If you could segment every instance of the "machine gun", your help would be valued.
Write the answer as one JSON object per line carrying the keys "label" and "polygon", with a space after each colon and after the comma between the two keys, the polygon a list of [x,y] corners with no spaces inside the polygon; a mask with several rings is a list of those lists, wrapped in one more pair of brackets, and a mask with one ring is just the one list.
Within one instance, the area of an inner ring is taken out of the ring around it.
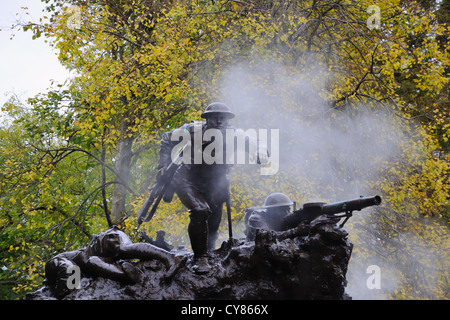
{"label": "machine gun", "polygon": [[328,203],[319,202],[305,203],[302,209],[294,210],[293,213],[284,218],[283,223],[285,227],[290,228],[296,227],[300,222],[305,221],[310,222],[322,215],[327,215],[336,219],[336,223],[340,221],[341,218],[345,218],[339,227],[343,227],[344,225],[352,215],[353,210],[359,211],[367,207],[381,204],[381,197],[377,195],[376,196],[366,197],[361,196],[360,198],[327,204]]}

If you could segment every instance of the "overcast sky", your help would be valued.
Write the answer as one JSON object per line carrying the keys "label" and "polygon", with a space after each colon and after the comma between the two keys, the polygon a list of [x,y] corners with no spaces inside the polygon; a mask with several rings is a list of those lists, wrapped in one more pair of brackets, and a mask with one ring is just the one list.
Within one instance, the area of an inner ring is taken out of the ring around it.
{"label": "overcast sky", "polygon": [[[28,98],[33,96],[41,92],[46,92],[51,83],[51,79],[56,80],[57,83],[63,83],[69,76],[68,70],[61,66],[57,58],[57,52],[44,42],[45,36],[32,41],[32,31],[26,32],[15,30],[11,30],[11,26],[18,20],[25,21],[31,20],[35,22],[39,22],[39,18],[45,14],[41,10],[45,7],[40,0],[0,0],[0,41],[0,107],[4,104],[12,93],[17,94],[23,102]],[[29,16],[25,14],[25,10],[20,7],[28,7]],[[14,38],[10,40],[12,34],[15,34]]]}

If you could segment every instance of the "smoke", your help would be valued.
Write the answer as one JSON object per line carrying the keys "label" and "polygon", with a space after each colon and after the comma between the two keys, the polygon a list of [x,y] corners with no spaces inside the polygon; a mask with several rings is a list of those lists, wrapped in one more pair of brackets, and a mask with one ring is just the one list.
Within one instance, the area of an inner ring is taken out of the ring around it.
{"label": "smoke", "polygon": [[355,262],[355,257],[353,256],[346,276],[348,283],[346,289],[346,293],[355,300],[381,300],[389,298],[393,295],[400,282],[399,277],[396,271],[396,266],[388,263],[384,260],[377,257],[373,257],[363,263]]}
{"label": "smoke", "polygon": [[[384,106],[365,103],[338,108],[331,107],[327,100],[327,94],[331,89],[332,79],[328,72],[318,64],[308,66],[301,70],[294,69],[275,62],[266,62],[256,63],[250,61],[229,67],[223,74],[220,93],[215,97],[229,105],[236,116],[233,123],[237,128],[248,129],[279,129],[279,140],[277,145],[271,145],[268,149],[279,148],[279,171],[274,176],[259,176],[255,169],[243,168],[233,168],[231,176],[232,184],[240,184],[244,186],[246,195],[240,199],[249,199],[247,207],[262,205],[265,197],[272,192],[283,192],[299,203],[321,201],[330,202],[378,194],[379,190],[373,189],[384,178],[381,174],[389,162],[401,155],[401,146],[409,139],[403,131],[404,126],[391,110]],[[357,241],[365,248],[356,248],[349,265],[348,280],[348,293],[355,299],[384,299],[395,290],[399,282],[395,266],[390,264],[375,252],[374,248],[383,253],[382,244],[374,238],[377,232],[367,233],[360,225],[368,222],[367,214],[375,209],[369,208],[357,213],[360,217],[351,219],[346,226],[351,234],[357,234]],[[370,266],[379,267],[382,279],[382,290],[370,290],[367,280],[372,276],[366,269]],[[357,252],[364,252],[372,257],[369,261]],[[235,227],[243,238],[243,225]]]}
{"label": "smoke", "polygon": [[[262,129],[277,130],[280,139],[268,143],[269,151],[279,150],[279,170],[273,175],[260,175],[260,170],[253,165],[235,165],[230,174],[233,206],[238,215],[233,225],[234,238],[245,237],[243,219],[245,208],[262,205],[267,195],[273,192],[283,192],[299,204],[318,201],[331,202],[378,194],[384,197],[380,187],[389,178],[386,174],[394,163],[402,160],[406,145],[419,135],[415,130],[415,124],[398,117],[389,106],[371,101],[356,103],[348,103],[344,106],[333,107],[329,102],[336,80],[319,62],[296,68],[252,56],[249,60],[231,65],[223,72],[210,94],[213,100],[225,102],[237,116],[231,122],[236,128],[257,130]],[[405,287],[418,286],[422,288],[421,296],[433,298],[432,289],[438,281],[444,281],[448,264],[439,251],[432,241],[423,238],[426,226],[422,224],[419,230],[409,233],[396,231],[396,213],[389,205],[386,198],[380,206],[367,208],[355,213],[345,226],[351,242],[355,244],[347,275],[347,293],[354,299],[384,299],[395,296],[402,297]],[[434,232],[438,231],[448,238],[448,231],[433,227]],[[413,243],[416,247],[416,252],[421,252],[420,258],[410,250]],[[226,232],[221,232],[221,240],[226,240]],[[387,214],[393,216],[393,222],[386,218]],[[222,221],[222,229],[227,229],[226,222]],[[404,222],[412,217],[402,217]]]}
{"label": "smoke", "polygon": [[[433,233],[440,232],[439,240],[444,244],[448,236],[448,231],[445,226],[438,226],[434,220],[424,220],[417,226],[419,230],[410,230],[402,233],[400,237],[390,237],[374,230],[374,225],[368,214],[355,217],[355,220],[348,230],[350,239],[355,245],[347,274],[348,285],[346,291],[354,299],[385,299],[389,298],[402,299],[439,299],[448,296],[448,253],[439,245],[432,243],[420,229]],[[373,286],[374,278],[378,278],[378,286]],[[378,268],[377,273],[371,272],[370,267]]]}
{"label": "smoke", "polygon": [[234,125],[239,128],[268,129],[279,129],[279,143],[269,148],[279,148],[279,173],[275,176],[266,178],[267,183],[275,182],[278,187],[282,178],[294,179],[302,192],[289,196],[296,196],[298,201],[325,200],[329,201],[336,197],[355,197],[368,194],[371,182],[378,178],[378,173],[389,160],[399,155],[400,145],[405,138],[390,111],[367,105],[350,106],[343,109],[331,108],[324,97],[329,86],[327,72],[318,66],[311,66],[301,72],[285,67],[278,63],[271,62],[257,65],[248,63],[230,67],[223,77],[220,99],[230,105],[235,113]]}

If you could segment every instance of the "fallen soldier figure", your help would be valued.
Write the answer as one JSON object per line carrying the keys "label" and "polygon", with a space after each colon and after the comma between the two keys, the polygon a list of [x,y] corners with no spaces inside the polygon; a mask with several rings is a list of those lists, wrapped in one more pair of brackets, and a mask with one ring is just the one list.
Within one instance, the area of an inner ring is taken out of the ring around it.
{"label": "fallen soldier figure", "polygon": [[150,260],[159,260],[166,266],[166,278],[170,279],[181,265],[185,258],[176,256],[169,252],[149,243],[133,243],[126,234],[117,227],[113,226],[105,232],[94,235],[88,246],[82,249],[59,254],[48,261],[45,266],[45,284],[49,285],[54,294],[57,298],[61,298],[68,294],[71,290],[67,283],[69,275],[68,270],[71,266],[78,266],[83,274],[94,277],[103,277],[122,282],[129,283],[138,283],[142,281],[141,272],[136,266],[127,261],[120,261],[129,259]]}

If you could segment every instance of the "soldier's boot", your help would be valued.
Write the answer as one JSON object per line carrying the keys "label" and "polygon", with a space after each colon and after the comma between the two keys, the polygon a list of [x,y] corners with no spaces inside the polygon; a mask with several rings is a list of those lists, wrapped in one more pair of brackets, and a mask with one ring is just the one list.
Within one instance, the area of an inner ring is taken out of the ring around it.
{"label": "soldier's boot", "polygon": [[190,210],[190,221],[188,227],[188,232],[192,249],[194,253],[194,262],[195,264],[193,268],[196,273],[205,273],[210,270],[210,266],[208,262],[208,257],[207,253],[208,245],[208,228],[207,219],[210,213],[209,211],[196,211]]}
{"label": "soldier's boot", "polygon": [[196,258],[194,255],[195,262],[195,266],[194,264],[193,269],[195,272],[200,274],[210,272],[208,271],[212,268],[211,267],[208,261],[208,256],[206,255]]}

